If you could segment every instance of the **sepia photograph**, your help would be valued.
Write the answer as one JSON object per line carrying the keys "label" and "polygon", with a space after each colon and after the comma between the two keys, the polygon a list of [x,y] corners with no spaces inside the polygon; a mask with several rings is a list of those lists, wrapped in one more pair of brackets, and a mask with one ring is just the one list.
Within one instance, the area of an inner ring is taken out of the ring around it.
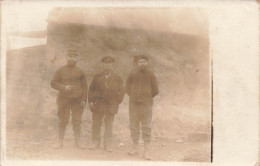
{"label": "sepia photograph", "polygon": [[6,28],[6,72],[5,151],[5,159],[10,160],[75,160],[98,161],[165,161],[188,162],[212,162],[212,115],[212,71],[210,51],[208,8],[190,7],[91,7],[56,6],[46,2],[44,7],[38,2],[27,1],[6,6],[7,17]]}

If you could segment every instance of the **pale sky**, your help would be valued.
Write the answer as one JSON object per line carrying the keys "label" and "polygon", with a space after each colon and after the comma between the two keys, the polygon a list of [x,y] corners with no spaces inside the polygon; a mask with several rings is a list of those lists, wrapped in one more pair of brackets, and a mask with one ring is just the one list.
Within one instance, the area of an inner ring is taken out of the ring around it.
{"label": "pale sky", "polygon": [[[208,33],[208,28],[207,11],[199,8],[153,8],[155,9],[148,8],[144,8],[132,9],[128,8],[122,9],[103,9],[89,8],[84,12],[83,16],[87,17],[75,17],[71,15],[68,15],[60,20],[80,23],[84,22],[85,23],[104,26],[108,26],[113,25],[121,27],[130,28],[135,28],[152,30],[172,32],[177,32],[197,35],[204,36]],[[13,2],[7,5],[6,9],[7,15],[6,27],[8,32],[21,31],[31,31],[46,30],[47,26],[46,20],[48,16],[48,12],[54,7],[57,7],[58,5],[54,3],[40,1],[32,2],[27,2],[19,1],[17,2]]]}

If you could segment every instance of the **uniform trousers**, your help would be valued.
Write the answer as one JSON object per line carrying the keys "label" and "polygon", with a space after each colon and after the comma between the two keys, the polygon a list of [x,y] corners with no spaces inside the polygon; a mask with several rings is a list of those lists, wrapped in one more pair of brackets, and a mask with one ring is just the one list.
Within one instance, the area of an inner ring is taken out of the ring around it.
{"label": "uniform trousers", "polygon": [[80,137],[81,127],[80,127],[82,120],[81,118],[83,113],[84,107],[81,106],[81,101],[83,101],[79,98],[74,98],[58,97],[57,100],[58,109],[59,127],[59,139],[62,140],[63,140],[64,135],[65,131],[67,125],[71,114],[74,133],[76,138],[78,138]]}
{"label": "uniform trousers", "polygon": [[101,140],[101,128],[103,119],[104,119],[105,127],[104,136],[104,140],[105,144],[107,144],[111,143],[112,139],[112,135],[114,116],[115,115],[114,113],[110,113],[108,109],[109,107],[108,103],[99,103],[103,106],[97,110],[93,111],[92,116],[93,123],[92,124],[92,137],[93,141],[98,142],[98,144]]}
{"label": "uniform trousers", "polygon": [[140,135],[140,127],[141,125],[142,136],[142,140],[146,143],[150,143],[151,139],[151,128],[152,112],[152,108],[153,102],[151,101],[141,102],[131,101],[130,99],[129,105],[129,109],[130,125],[131,137],[133,142],[136,143],[139,141]]}

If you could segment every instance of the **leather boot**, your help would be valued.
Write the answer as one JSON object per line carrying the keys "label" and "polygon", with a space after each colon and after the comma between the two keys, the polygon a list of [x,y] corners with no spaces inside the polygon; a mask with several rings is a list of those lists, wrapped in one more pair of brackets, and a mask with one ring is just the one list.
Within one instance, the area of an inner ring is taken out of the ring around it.
{"label": "leather boot", "polygon": [[53,148],[55,149],[59,149],[63,148],[63,143],[66,127],[67,126],[59,126],[58,132],[59,136],[59,140],[58,144]]}
{"label": "leather boot", "polygon": [[130,155],[137,155],[138,153],[138,142],[134,142],[132,148],[128,153]]}
{"label": "leather boot", "polygon": [[58,145],[57,143],[54,147],[54,149],[62,149],[63,147],[63,140],[59,140]]}
{"label": "leather boot", "polygon": [[145,160],[150,160],[153,158],[151,156],[150,143],[145,143],[144,146],[144,152],[143,156]]}
{"label": "leather boot", "polygon": [[111,147],[111,142],[105,142],[104,145],[104,149],[108,152],[112,152],[113,151]]}
{"label": "leather boot", "polygon": [[81,126],[79,125],[73,125],[74,134],[75,140],[75,147],[82,149],[85,149],[85,146],[81,144],[80,137],[81,130]]}
{"label": "leather boot", "polygon": [[94,139],[89,147],[90,150],[94,150],[99,148],[100,146],[100,142],[98,141],[94,141]]}

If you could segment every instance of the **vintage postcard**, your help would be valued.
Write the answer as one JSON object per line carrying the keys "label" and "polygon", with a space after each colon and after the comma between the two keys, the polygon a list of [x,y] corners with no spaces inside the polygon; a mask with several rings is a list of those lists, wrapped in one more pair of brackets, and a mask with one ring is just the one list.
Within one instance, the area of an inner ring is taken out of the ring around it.
{"label": "vintage postcard", "polygon": [[206,4],[199,1],[146,2],[140,1],[131,2],[115,1],[108,2],[70,1],[3,1],[1,5],[1,109],[1,165],[8,165],[210,165],[256,165],[258,160],[259,128],[259,36],[259,14],[257,2],[230,1],[222,2],[210,1]]}

